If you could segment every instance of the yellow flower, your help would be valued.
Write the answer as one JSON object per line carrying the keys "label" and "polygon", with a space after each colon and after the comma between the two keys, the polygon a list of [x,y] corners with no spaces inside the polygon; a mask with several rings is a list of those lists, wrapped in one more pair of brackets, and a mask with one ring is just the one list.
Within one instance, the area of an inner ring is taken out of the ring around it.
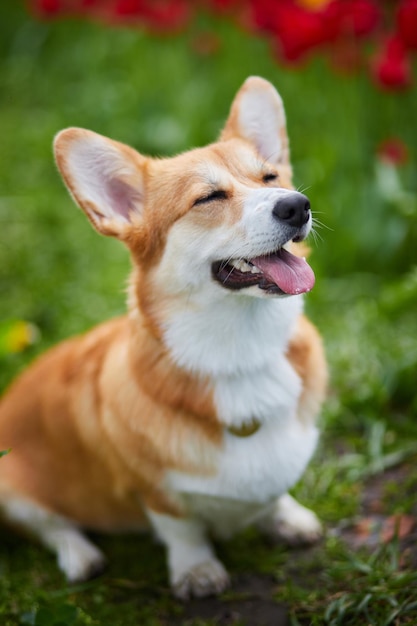
{"label": "yellow flower", "polygon": [[22,351],[31,344],[35,343],[39,336],[39,331],[35,325],[22,320],[13,320],[9,321],[0,322],[0,354],[17,353]]}

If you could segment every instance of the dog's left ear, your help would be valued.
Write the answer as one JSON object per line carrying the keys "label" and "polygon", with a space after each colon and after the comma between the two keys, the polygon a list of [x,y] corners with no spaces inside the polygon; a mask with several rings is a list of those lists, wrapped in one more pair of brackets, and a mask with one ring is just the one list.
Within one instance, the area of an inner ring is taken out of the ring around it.
{"label": "dog's left ear", "polygon": [[140,225],[144,208],[145,178],[147,159],[128,146],[112,140],[91,131],[78,128],[70,128],[62,131],[55,137],[54,150],[57,165],[68,189],[76,202],[83,210],[94,226],[101,234],[113,236],[123,240],[129,237],[132,225]]}
{"label": "dog's left ear", "polygon": [[235,137],[239,137],[249,141],[256,149],[262,158],[277,165],[284,165],[289,166],[289,149],[285,113],[282,100],[278,93],[271,83],[259,77],[254,76],[247,79],[238,92],[232,104],[229,117],[219,139],[225,140]]}

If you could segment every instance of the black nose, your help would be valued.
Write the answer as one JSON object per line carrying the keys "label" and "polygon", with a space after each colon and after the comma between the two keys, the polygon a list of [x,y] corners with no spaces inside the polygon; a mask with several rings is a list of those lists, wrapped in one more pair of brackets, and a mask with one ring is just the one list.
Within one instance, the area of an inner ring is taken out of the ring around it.
{"label": "black nose", "polygon": [[301,227],[309,220],[310,214],[310,202],[306,196],[298,192],[293,192],[278,200],[275,205],[272,212],[275,218],[283,221],[289,225],[296,227]]}

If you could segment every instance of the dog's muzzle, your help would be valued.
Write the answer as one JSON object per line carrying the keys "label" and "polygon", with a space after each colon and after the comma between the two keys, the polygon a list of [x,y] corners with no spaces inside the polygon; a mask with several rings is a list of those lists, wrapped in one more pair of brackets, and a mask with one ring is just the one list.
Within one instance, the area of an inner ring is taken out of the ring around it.
{"label": "dog's muzzle", "polygon": [[293,254],[283,247],[289,241],[300,242],[309,234],[311,215],[311,209],[309,200],[304,194],[294,191],[285,191],[273,205],[272,214],[274,220],[278,221],[285,235],[285,241],[274,250],[252,258],[241,258],[215,262],[212,266],[212,275],[223,287],[234,290],[238,290],[256,285],[262,290],[270,294],[279,295],[297,295],[311,290],[314,285],[315,279],[313,271],[304,259]]}

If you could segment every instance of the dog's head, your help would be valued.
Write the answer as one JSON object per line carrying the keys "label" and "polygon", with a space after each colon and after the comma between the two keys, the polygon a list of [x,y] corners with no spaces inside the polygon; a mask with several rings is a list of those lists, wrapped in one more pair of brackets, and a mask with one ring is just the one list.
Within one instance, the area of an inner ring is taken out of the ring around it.
{"label": "dog's head", "polygon": [[299,294],[310,290],[314,283],[314,274],[304,259],[291,253],[292,243],[303,240],[309,233],[312,221],[309,201],[306,196],[293,190],[284,110],[280,96],[270,83],[260,78],[250,77],[237,94],[219,142],[167,159],[154,159],[142,156],[131,148],[87,130],[71,128],[58,133],[55,142],[56,161],[66,184],[74,198],[100,233],[117,237],[127,243],[140,274],[152,281],[152,289],[173,296],[205,293],[250,295],[267,297]]}

